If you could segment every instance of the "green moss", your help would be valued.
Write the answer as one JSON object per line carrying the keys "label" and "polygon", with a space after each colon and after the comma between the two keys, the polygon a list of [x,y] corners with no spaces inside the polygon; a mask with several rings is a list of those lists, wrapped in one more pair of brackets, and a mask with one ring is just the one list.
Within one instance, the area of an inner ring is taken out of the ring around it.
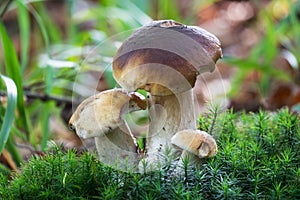
{"label": "green moss", "polygon": [[[33,158],[22,169],[22,173],[15,174],[12,180],[8,180],[4,175],[0,175],[0,197],[4,199],[300,199],[300,138],[299,117],[290,113],[286,110],[281,110],[275,113],[261,111],[255,114],[235,113],[231,111],[219,114],[217,118],[213,112],[202,115],[199,120],[199,128],[207,131],[210,130],[217,140],[219,150],[217,156],[206,160],[199,170],[187,164],[182,175],[173,175],[171,166],[167,166],[157,171],[146,174],[139,174],[120,172],[103,165],[88,153],[76,154],[73,150],[64,153],[57,149],[43,157]],[[214,120],[214,128],[209,127]]]}

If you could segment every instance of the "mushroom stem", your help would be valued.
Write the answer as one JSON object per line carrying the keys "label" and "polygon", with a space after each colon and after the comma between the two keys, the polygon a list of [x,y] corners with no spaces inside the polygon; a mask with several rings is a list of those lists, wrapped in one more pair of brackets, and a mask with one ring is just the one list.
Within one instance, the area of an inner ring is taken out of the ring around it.
{"label": "mushroom stem", "polygon": [[201,166],[203,163],[204,161],[205,160],[200,158],[196,155],[191,153],[186,150],[181,150],[181,156],[179,158],[178,162],[175,164],[177,164],[177,168],[176,168],[179,172],[181,171],[180,168],[182,168],[182,167],[184,160],[188,158],[189,162],[188,160],[189,165],[196,166]]}
{"label": "mushroom stem", "polygon": [[123,120],[118,127],[112,130],[107,134],[100,137],[95,137],[95,142],[98,154],[98,156],[103,163],[108,164],[121,170],[135,170],[138,163],[138,159],[137,148],[136,142],[125,120]]}
{"label": "mushroom stem", "polygon": [[193,91],[191,89],[186,92],[164,96],[152,96],[151,102],[149,104],[150,107],[149,110],[150,121],[148,137],[146,146],[147,154],[147,161],[151,163],[156,162],[158,157],[160,153],[164,153],[169,147],[170,150],[172,146],[170,142],[175,133],[181,130],[186,129],[196,129],[196,123],[194,111]]}

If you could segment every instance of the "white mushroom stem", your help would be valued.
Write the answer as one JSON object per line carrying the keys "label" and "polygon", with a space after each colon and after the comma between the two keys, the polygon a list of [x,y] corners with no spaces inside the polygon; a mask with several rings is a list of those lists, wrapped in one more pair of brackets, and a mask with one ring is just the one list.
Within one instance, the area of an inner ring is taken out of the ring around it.
{"label": "white mushroom stem", "polygon": [[147,141],[146,147],[147,153],[148,158],[147,159],[150,163],[154,163],[157,159],[158,154],[163,153],[167,148],[171,148],[172,146],[170,142],[175,133],[181,130],[186,129],[196,129],[196,122],[194,110],[193,91],[191,89],[183,93],[164,96],[152,96],[149,111],[150,119],[150,123]]}
{"label": "white mushroom stem", "polygon": [[132,169],[134,170],[138,163],[137,145],[127,124],[124,120],[118,125],[118,127],[112,130],[105,135],[99,137],[95,137],[95,142],[98,154],[99,159],[104,163],[117,168],[121,170],[128,170]]}

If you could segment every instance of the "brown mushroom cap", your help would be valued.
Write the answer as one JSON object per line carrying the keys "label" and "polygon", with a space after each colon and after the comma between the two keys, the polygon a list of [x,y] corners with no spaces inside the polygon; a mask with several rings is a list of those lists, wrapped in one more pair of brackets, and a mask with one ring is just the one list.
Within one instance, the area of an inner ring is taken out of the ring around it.
{"label": "brown mushroom cap", "polygon": [[200,73],[208,71],[213,71],[215,67],[215,63],[222,55],[220,41],[212,34],[201,28],[194,26],[187,26],[171,20],[163,20],[159,21],[154,21],[147,25],[142,27],[133,33],[122,45],[119,49],[113,61],[113,73],[116,80],[121,86],[129,91],[134,91],[138,89],[145,89],[155,95],[168,95],[172,93],[180,93],[191,89],[194,85],[197,77]]}

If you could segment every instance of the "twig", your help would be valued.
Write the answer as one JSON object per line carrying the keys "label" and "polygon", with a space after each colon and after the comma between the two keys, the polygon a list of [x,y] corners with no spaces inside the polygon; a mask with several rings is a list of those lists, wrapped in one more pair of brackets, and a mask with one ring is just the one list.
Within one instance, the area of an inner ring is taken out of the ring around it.
{"label": "twig", "polygon": [[[42,94],[29,92],[25,90],[25,94],[24,94],[27,99],[38,99],[42,101],[54,101],[58,104],[72,104],[76,105],[80,103],[76,101],[74,101],[70,98],[66,98],[51,96],[46,94]],[[2,91],[0,91],[0,96],[6,96],[6,93]]]}
{"label": "twig", "polygon": [[22,149],[27,149],[28,150],[33,154],[36,152],[34,148],[32,146],[24,144],[19,143],[15,143],[15,146]]}
{"label": "twig", "polygon": [[71,104],[73,103],[72,99],[68,98],[65,98],[52,96],[45,94],[33,93],[29,92],[25,92],[25,96],[29,99],[38,99],[42,101],[49,101],[53,100],[54,101],[58,104],[61,104],[66,103]]}

